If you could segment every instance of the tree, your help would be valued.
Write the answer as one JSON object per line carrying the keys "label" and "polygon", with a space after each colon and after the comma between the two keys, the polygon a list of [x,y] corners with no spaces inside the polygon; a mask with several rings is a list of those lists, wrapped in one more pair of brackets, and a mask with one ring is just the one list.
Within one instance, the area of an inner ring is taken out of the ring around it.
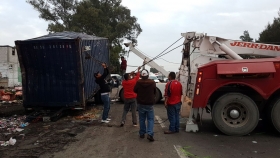
{"label": "tree", "polygon": [[242,36],[240,36],[240,38],[242,41],[251,42],[253,41],[253,38],[250,37],[248,30],[246,30],[244,31]]}
{"label": "tree", "polygon": [[268,24],[264,30],[258,35],[260,35],[259,38],[258,42],[264,43],[275,44],[279,44],[280,42],[280,8],[278,12],[278,17],[274,18],[273,22],[272,24],[268,23]]}
{"label": "tree", "polygon": [[112,67],[116,67],[113,73],[118,73],[120,65],[119,60],[120,54],[124,54],[126,52],[122,46],[123,40],[127,39],[132,41],[132,43],[137,43],[137,38],[142,31],[140,24],[137,23],[137,18],[131,15],[130,11],[128,8],[121,5],[122,0],[53,0],[27,0],[27,2],[33,6],[35,10],[36,10],[40,13],[39,17],[49,22],[47,31],[51,32],[72,31],[78,32],[82,32],[91,35],[95,35],[108,38],[110,43],[110,63]]}

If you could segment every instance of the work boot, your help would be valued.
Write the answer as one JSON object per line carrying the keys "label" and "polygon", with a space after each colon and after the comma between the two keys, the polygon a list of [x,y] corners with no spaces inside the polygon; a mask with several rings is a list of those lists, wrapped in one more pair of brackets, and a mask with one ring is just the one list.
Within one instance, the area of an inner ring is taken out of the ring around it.
{"label": "work boot", "polygon": [[121,122],[120,128],[121,127],[125,126],[124,125],[124,122]]}
{"label": "work boot", "polygon": [[151,142],[155,141],[154,140],[153,136],[149,135],[148,134],[147,139]]}
{"label": "work boot", "polygon": [[139,136],[141,137],[139,138],[143,138],[141,139],[145,138],[145,135],[144,134]]}

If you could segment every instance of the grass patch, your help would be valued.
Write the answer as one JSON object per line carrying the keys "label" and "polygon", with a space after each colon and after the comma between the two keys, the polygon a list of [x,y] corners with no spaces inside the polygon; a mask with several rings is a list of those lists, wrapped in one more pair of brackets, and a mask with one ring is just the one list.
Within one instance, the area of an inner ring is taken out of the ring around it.
{"label": "grass patch", "polygon": [[187,147],[183,147],[180,149],[182,153],[186,156],[190,158],[211,158],[213,157],[209,156],[200,157],[194,154],[193,154],[187,150],[191,148],[190,146],[185,146]]}

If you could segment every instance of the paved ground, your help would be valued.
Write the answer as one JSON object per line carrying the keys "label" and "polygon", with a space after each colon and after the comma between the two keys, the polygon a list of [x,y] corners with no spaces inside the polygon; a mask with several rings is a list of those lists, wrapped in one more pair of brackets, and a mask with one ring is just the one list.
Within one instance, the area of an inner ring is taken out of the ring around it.
{"label": "paved ground", "polygon": [[[211,120],[209,114],[205,114],[203,121],[203,126],[200,125],[200,132],[196,133],[186,133],[184,130],[185,126],[184,119],[182,119],[180,134],[166,135],[162,133],[168,126],[169,122],[167,121],[162,125],[156,123],[154,128],[155,134],[155,142],[150,142],[146,139],[140,139],[138,136],[138,127],[133,127],[131,121],[131,113],[128,114],[127,123],[124,127],[119,127],[122,110],[122,104],[113,104],[111,107],[112,128],[100,123],[89,127],[82,133],[76,137],[77,141],[64,147],[65,150],[55,153],[49,153],[40,157],[70,158],[68,157],[82,158],[86,157],[103,158],[132,158],[130,157],[139,158],[145,157],[150,158],[157,158],[161,157],[166,158],[171,158],[182,157],[205,158],[231,158],[235,157],[242,158],[262,158],[266,157],[273,158],[279,157],[280,153],[280,141],[278,136],[262,129],[262,124],[251,134],[248,136],[238,137],[226,136],[222,134],[216,129]],[[155,107],[155,115],[163,120],[166,120],[166,111],[162,104],[157,104]]]}

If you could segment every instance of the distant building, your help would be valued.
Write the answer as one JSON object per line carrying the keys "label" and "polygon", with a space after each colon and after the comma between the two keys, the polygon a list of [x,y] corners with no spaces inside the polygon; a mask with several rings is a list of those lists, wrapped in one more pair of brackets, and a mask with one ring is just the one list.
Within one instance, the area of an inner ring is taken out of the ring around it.
{"label": "distant building", "polygon": [[18,58],[15,47],[7,46],[7,45],[5,46],[0,46],[0,87],[4,87],[4,88],[8,87],[21,86],[22,81],[21,80],[21,76],[20,67],[19,63]]}

